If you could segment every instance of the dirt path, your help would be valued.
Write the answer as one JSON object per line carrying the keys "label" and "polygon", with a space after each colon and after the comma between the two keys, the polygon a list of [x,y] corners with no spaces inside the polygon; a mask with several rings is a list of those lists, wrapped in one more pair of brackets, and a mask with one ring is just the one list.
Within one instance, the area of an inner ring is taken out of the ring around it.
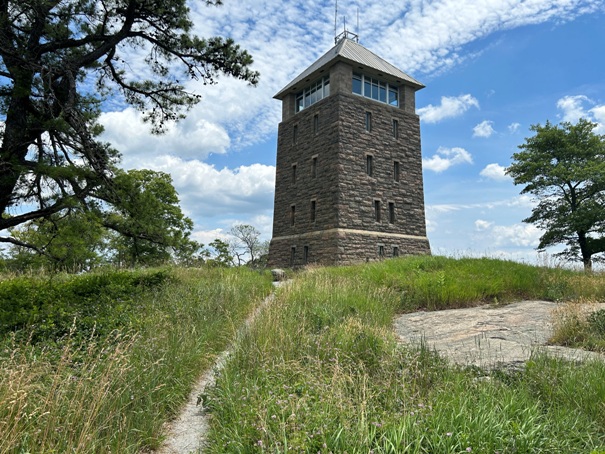
{"label": "dirt path", "polygon": [[203,393],[207,387],[211,387],[215,381],[216,374],[223,369],[230,354],[234,349],[244,333],[253,323],[264,307],[273,300],[275,294],[271,294],[254,310],[236,334],[234,342],[229,349],[220,354],[213,367],[202,376],[196,384],[180,414],[176,419],[166,425],[167,437],[163,444],[155,453],[160,454],[181,454],[200,453],[203,449],[209,427],[208,415],[204,411],[202,405],[198,405],[198,396]]}
{"label": "dirt path", "polygon": [[[429,348],[433,348],[455,363],[465,365],[475,365],[489,369],[496,367],[519,367],[530,358],[531,353],[537,349],[572,360],[581,360],[587,358],[605,358],[598,354],[571,348],[546,345],[552,334],[553,311],[562,306],[560,304],[543,301],[525,301],[504,306],[494,307],[489,306],[428,312],[419,312],[402,315],[396,319],[394,324],[396,332],[402,341],[408,343],[416,343],[425,342]],[[592,310],[605,308],[605,304],[591,305]]]}

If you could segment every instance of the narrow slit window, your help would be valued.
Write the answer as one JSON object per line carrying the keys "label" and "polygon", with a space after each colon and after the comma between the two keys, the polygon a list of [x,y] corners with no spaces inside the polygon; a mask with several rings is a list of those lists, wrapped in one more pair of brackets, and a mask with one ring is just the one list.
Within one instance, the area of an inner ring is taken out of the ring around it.
{"label": "narrow slit window", "polygon": [[312,159],[311,168],[311,176],[312,178],[316,178],[317,174],[317,162],[318,158],[317,157],[313,157]]}
{"label": "narrow slit window", "polygon": [[397,139],[398,139],[399,134],[398,131],[398,121],[397,119],[393,119],[392,122],[392,133],[394,138]]}
{"label": "narrow slit window", "polygon": [[366,158],[366,172],[368,176],[373,176],[373,156],[371,155],[367,155]]}
{"label": "narrow slit window", "polygon": [[374,210],[375,220],[376,222],[380,222],[381,220],[381,203],[379,200],[375,200],[374,203]]}
{"label": "narrow slit window", "polygon": [[315,222],[316,220],[316,201],[314,200],[311,201],[310,212],[310,218],[311,222]]}
{"label": "narrow slit window", "polygon": [[394,222],[395,224],[395,204],[391,202],[388,204],[389,210],[389,223],[393,224]]}
{"label": "narrow slit window", "polygon": [[297,175],[297,166],[298,165],[294,164],[292,166],[292,183],[296,183]]}
{"label": "narrow slit window", "polygon": [[291,207],[290,218],[291,226],[293,226],[295,225],[295,221],[296,209],[295,205],[292,205]]}
{"label": "narrow slit window", "polygon": [[383,258],[385,256],[385,252],[384,245],[379,245],[378,248],[378,253],[379,257]]}
{"label": "narrow slit window", "polygon": [[366,131],[371,132],[372,128],[372,116],[371,112],[366,112],[365,119],[365,127]]}
{"label": "narrow slit window", "polygon": [[293,134],[292,138],[293,144],[297,144],[298,136],[298,125],[294,125],[293,128]]}
{"label": "narrow slit window", "polygon": [[313,118],[313,128],[314,134],[317,134],[319,130],[319,118],[318,114],[315,114]]}
{"label": "narrow slit window", "polygon": [[308,263],[309,255],[309,246],[304,246],[303,251],[303,263],[306,264]]}
{"label": "narrow slit window", "polygon": [[392,251],[392,253],[393,257],[399,257],[399,248],[397,246],[393,246]]}
{"label": "narrow slit window", "polygon": [[398,161],[394,161],[393,164],[393,178],[396,182],[400,181],[400,164]]}
{"label": "narrow slit window", "polygon": [[290,261],[290,266],[294,266],[295,262],[296,254],[296,248],[294,245],[292,248],[291,246]]}

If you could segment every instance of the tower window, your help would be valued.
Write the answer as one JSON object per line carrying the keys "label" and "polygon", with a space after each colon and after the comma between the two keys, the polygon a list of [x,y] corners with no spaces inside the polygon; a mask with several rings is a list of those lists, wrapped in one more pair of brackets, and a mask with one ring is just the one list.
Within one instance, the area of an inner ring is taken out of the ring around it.
{"label": "tower window", "polygon": [[312,178],[316,178],[317,174],[317,160],[318,160],[317,156],[313,156],[315,157],[312,157],[311,170],[311,176]]}
{"label": "tower window", "polygon": [[400,181],[400,164],[398,161],[394,161],[393,164],[393,178],[396,182]]}
{"label": "tower window", "polygon": [[291,207],[290,218],[291,226],[294,226],[295,224],[295,219],[296,209],[295,205],[292,205]]}
{"label": "tower window", "polygon": [[310,212],[310,218],[311,222],[315,222],[316,220],[316,201],[314,200],[311,201]]}
{"label": "tower window", "polygon": [[398,121],[397,119],[393,119],[392,122],[392,133],[394,138],[397,139],[398,139]]}
{"label": "tower window", "polygon": [[383,81],[358,73],[353,73],[352,84],[352,92],[359,95],[376,100],[377,101],[388,104],[395,107],[399,107],[398,92],[398,87],[389,84]]}
{"label": "tower window", "polygon": [[392,253],[393,257],[399,257],[399,248],[397,246],[393,246],[392,251]]}
{"label": "tower window", "polygon": [[390,201],[388,205],[389,211],[389,223],[393,224],[394,222],[395,224],[395,204],[391,202]]}
{"label": "tower window", "polygon": [[378,248],[378,254],[380,258],[383,258],[385,255],[385,250],[384,245],[379,245]]}
{"label": "tower window", "polygon": [[293,164],[292,167],[292,183],[296,183],[297,175],[297,164]]}
{"label": "tower window", "polygon": [[317,134],[319,130],[319,118],[318,114],[315,114],[313,118],[313,128],[314,134]]}
{"label": "tower window", "polygon": [[366,155],[366,172],[368,176],[373,176],[373,156],[371,155]]}
{"label": "tower window", "polygon": [[294,125],[293,128],[293,134],[292,138],[293,144],[297,144],[298,136],[298,125]]}
{"label": "tower window", "polygon": [[303,253],[303,263],[306,264],[308,263],[309,253],[309,246],[304,246]]}
{"label": "tower window", "polygon": [[290,266],[294,266],[295,262],[296,254],[296,247],[294,246],[291,247],[290,260]]}
{"label": "tower window", "polygon": [[329,76],[324,76],[324,77],[313,83],[302,91],[297,94],[296,99],[296,107],[295,105],[296,113],[308,107],[326,97],[330,94]]}
{"label": "tower window", "polygon": [[381,202],[378,200],[374,200],[374,210],[375,220],[376,222],[380,222],[381,220]]}
{"label": "tower window", "polygon": [[365,127],[366,131],[371,132],[372,128],[372,116],[371,112],[366,112],[365,117]]}

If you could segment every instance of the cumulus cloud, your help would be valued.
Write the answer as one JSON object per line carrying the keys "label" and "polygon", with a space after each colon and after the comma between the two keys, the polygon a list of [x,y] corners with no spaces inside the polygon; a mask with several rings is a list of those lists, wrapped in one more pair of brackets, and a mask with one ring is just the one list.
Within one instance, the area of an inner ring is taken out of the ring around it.
{"label": "cumulus cloud", "polygon": [[[262,73],[258,87],[250,87],[244,82],[227,77],[219,77],[217,86],[204,85],[204,81],[189,81],[185,87],[202,95],[202,101],[190,111],[188,119],[174,126],[169,134],[174,140],[154,136],[140,137],[141,131],[148,131],[136,116],[116,100],[106,103],[111,115],[103,115],[102,122],[107,128],[106,138],[126,155],[143,149],[160,150],[176,156],[204,158],[209,153],[223,153],[258,143],[274,133],[280,118],[280,103],[271,97],[333,45],[333,24],[324,18],[333,17],[333,2],[324,1],[300,2],[277,0],[242,0],[238,2],[226,2],[220,7],[207,7],[203,2],[190,4],[194,33],[204,37],[219,35],[232,37],[254,57],[253,69]],[[601,2],[593,0],[538,0],[517,4],[512,8],[509,0],[436,0],[429,3],[419,0],[387,0],[370,4],[360,10],[360,21],[363,25],[362,44],[379,55],[387,56],[389,61],[410,74],[433,74],[454,66],[472,54],[461,51],[463,46],[497,31],[554,20],[563,22],[594,11],[601,7]],[[479,107],[478,101],[469,94],[456,97],[444,97],[439,106],[427,106],[418,110],[425,122],[436,122],[462,114],[471,107]],[[144,74],[146,68],[143,63],[144,55],[132,55],[127,70],[137,74]],[[340,12],[353,16],[356,11],[351,5],[343,5]]]}
{"label": "cumulus cloud", "polygon": [[601,134],[605,133],[605,104],[597,104],[595,101],[584,95],[569,95],[559,99],[557,102],[557,107],[561,112],[561,117],[562,121],[567,121],[575,124],[581,117],[594,122],[598,125],[594,131]]}
{"label": "cumulus cloud", "polygon": [[437,173],[443,172],[452,166],[463,163],[472,164],[473,162],[471,154],[463,148],[457,147],[451,148],[439,147],[436,153],[430,158],[423,158],[422,163],[424,169],[431,170]]}
{"label": "cumulus cloud", "polygon": [[493,128],[493,121],[484,120],[473,128],[473,137],[489,138],[495,131]]}
{"label": "cumulus cloud", "polygon": [[521,247],[537,247],[539,243],[539,239],[543,232],[535,226],[531,224],[515,224],[511,225],[495,225],[490,229],[496,246],[511,245]]}
{"label": "cumulus cloud", "polygon": [[443,96],[439,105],[435,106],[431,104],[427,106],[417,109],[417,114],[420,116],[421,120],[427,123],[436,123],[445,119],[457,117],[463,114],[472,107],[479,108],[479,103],[476,98],[469,94],[465,94],[457,97],[451,97]]}
{"label": "cumulus cloud", "polygon": [[484,169],[481,170],[480,175],[488,179],[498,181],[505,181],[511,179],[505,172],[506,168],[496,163],[492,163],[487,165]]}
{"label": "cumulus cloud", "polygon": [[487,221],[479,219],[475,221],[475,229],[478,231],[483,231],[488,229],[493,226],[494,222],[491,222]]}
{"label": "cumulus cloud", "polygon": [[508,129],[511,134],[512,134],[516,133],[519,129],[521,125],[517,122],[515,122],[508,125]]}

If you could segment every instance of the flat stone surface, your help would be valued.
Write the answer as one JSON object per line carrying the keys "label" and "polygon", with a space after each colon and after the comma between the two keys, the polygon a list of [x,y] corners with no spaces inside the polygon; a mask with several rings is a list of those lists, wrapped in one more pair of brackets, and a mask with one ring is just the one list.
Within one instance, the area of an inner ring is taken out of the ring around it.
{"label": "flat stone surface", "polygon": [[[430,348],[434,349],[454,363],[462,365],[473,365],[489,369],[501,367],[521,367],[534,351],[544,351],[550,354],[572,360],[583,360],[589,358],[605,359],[603,355],[578,349],[546,345],[553,332],[553,311],[561,306],[561,304],[543,301],[525,301],[502,306],[484,306],[469,308],[405,314],[397,317],[394,323],[395,330],[402,342],[416,344],[423,342]],[[590,310],[605,308],[605,304],[591,305]]]}

